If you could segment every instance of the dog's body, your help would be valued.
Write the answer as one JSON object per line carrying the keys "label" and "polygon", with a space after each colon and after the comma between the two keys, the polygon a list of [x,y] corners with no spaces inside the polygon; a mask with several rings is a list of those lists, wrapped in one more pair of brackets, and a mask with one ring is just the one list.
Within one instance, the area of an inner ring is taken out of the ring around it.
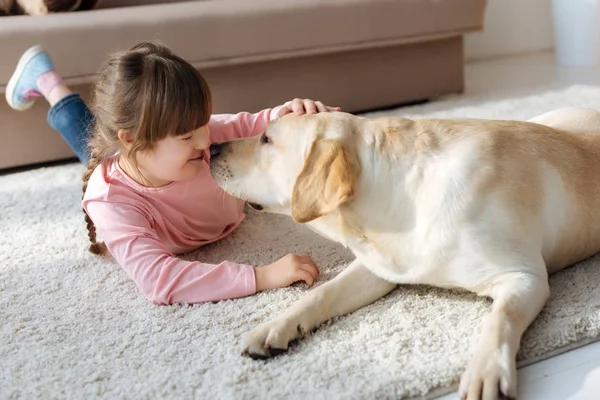
{"label": "dog's body", "polygon": [[516,397],[516,356],[522,334],[538,314],[549,296],[548,275],[600,251],[600,151],[600,113],[591,110],[563,109],[537,117],[531,122],[480,120],[441,120],[390,118],[367,119],[341,113],[284,118],[270,125],[264,136],[212,146],[211,168],[215,179],[226,191],[270,211],[287,214],[325,236],[350,248],[356,256],[355,262],[333,280],[312,291],[279,318],[259,326],[246,338],[245,351],[253,357],[266,357],[288,348],[288,343],[331,317],[351,312],[382,297],[400,283],[426,284],[447,288],[460,288],[493,298],[493,308],[484,323],[481,339],[462,379],[459,391],[464,398],[496,398],[499,392]]}

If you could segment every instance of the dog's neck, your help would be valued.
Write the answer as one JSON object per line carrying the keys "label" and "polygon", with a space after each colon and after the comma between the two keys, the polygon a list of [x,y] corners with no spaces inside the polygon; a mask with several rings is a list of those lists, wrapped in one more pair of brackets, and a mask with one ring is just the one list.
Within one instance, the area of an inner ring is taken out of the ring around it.
{"label": "dog's neck", "polygon": [[306,224],[309,228],[327,239],[339,243],[348,248],[349,244],[348,239],[352,237],[364,237],[361,231],[356,224],[350,222],[347,212],[343,210],[344,206],[341,207],[328,214],[314,220]]}

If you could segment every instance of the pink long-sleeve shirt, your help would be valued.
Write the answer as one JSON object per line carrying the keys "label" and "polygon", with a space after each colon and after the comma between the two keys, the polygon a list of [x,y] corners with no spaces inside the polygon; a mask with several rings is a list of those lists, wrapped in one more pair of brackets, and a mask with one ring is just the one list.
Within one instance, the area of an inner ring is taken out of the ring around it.
{"label": "pink long-sleeve shirt", "polygon": [[[255,274],[252,266],[225,260],[217,265],[179,259],[175,255],[187,252],[220,239],[234,230],[244,219],[243,202],[224,193],[212,178],[207,163],[197,177],[191,180],[174,182],[158,188],[143,187],[128,176],[119,166],[117,156],[113,156],[98,166],[90,177],[82,205],[96,226],[97,235],[104,241],[111,254],[150,301],[156,304],[193,303],[242,297],[256,293]],[[269,121],[276,117],[279,107],[252,114],[242,113],[231,115],[213,115],[209,123],[210,137],[212,143],[256,135],[264,131]]]}

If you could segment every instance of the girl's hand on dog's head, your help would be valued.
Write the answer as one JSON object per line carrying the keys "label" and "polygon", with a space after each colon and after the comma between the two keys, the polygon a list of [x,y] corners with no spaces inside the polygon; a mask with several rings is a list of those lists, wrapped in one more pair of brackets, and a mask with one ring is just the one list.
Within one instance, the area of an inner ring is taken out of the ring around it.
{"label": "girl's hand on dog's head", "polygon": [[296,99],[286,102],[278,112],[278,118],[288,114],[293,113],[296,115],[311,114],[316,114],[322,112],[330,112],[341,111],[341,107],[332,107],[324,105],[321,101],[315,101],[308,99],[304,99],[296,98]]}

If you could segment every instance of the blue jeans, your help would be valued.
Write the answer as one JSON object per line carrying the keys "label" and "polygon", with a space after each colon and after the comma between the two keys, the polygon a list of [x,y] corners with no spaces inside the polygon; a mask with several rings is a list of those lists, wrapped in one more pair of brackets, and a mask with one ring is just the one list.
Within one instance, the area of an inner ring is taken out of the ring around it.
{"label": "blue jeans", "polygon": [[87,106],[78,94],[74,93],[64,97],[60,101],[50,108],[47,119],[50,126],[60,133],[79,159],[81,163],[87,164],[89,157],[89,152],[87,143],[94,121],[94,117]]}

